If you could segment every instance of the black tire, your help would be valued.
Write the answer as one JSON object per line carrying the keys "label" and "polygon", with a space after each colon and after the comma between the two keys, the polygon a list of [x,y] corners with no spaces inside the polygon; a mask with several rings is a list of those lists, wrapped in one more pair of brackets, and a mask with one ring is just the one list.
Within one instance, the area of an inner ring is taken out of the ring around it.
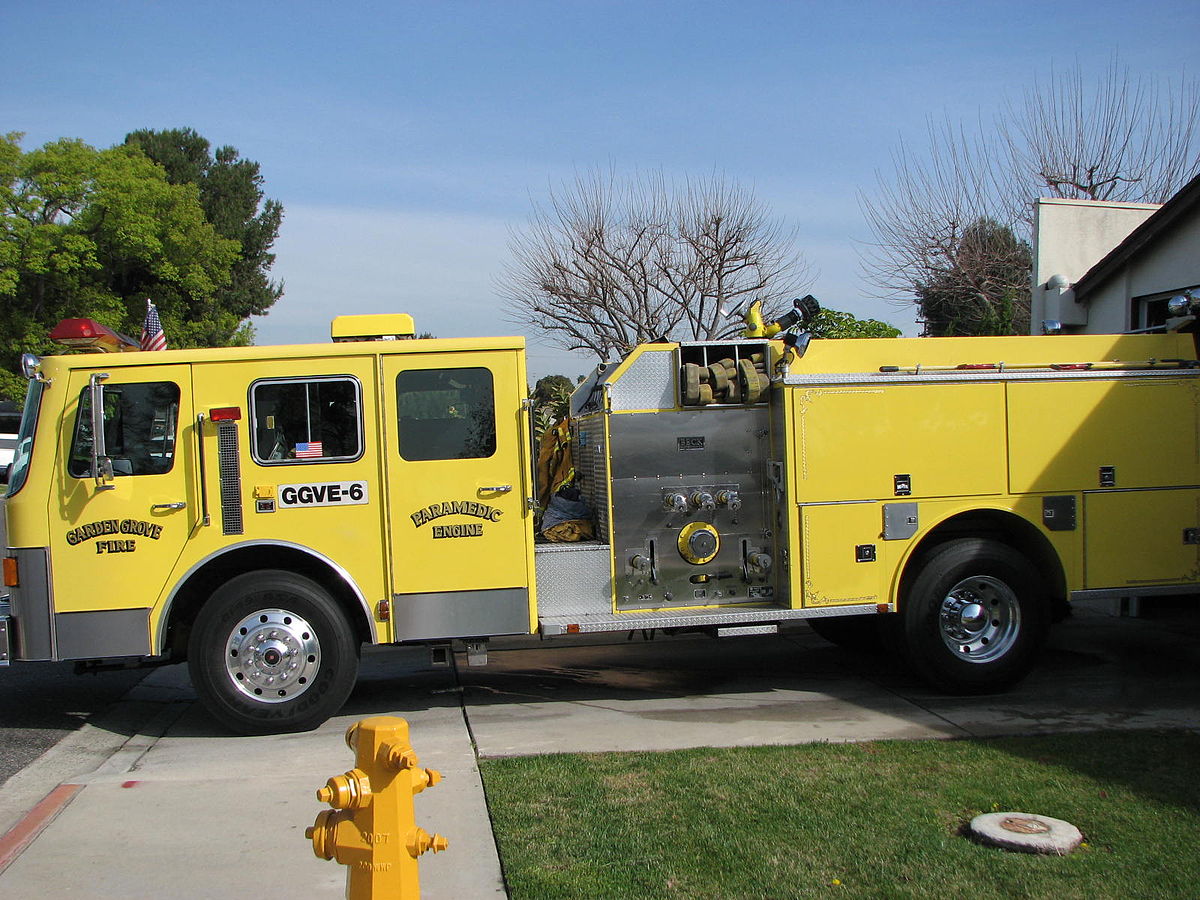
{"label": "black tire", "polygon": [[814,632],[822,638],[838,646],[851,651],[861,653],[876,654],[884,649],[884,642],[880,628],[879,615],[856,615],[851,616],[817,617],[809,618],[805,620]]}
{"label": "black tire", "polygon": [[306,731],[317,727],[341,708],[353,687],[357,675],[359,644],[343,611],[325,589],[306,577],[280,570],[265,570],[237,576],[216,590],[197,616],[189,640],[189,669],[194,688],[212,717],[239,734],[262,734]]}
{"label": "black tire", "polygon": [[933,686],[954,693],[972,694],[996,692],[1012,686],[1029,672],[1048,631],[1050,601],[1045,583],[1031,563],[1012,547],[993,541],[974,538],[953,540],[934,548],[921,562],[902,599],[901,622],[905,654],[915,671]]}

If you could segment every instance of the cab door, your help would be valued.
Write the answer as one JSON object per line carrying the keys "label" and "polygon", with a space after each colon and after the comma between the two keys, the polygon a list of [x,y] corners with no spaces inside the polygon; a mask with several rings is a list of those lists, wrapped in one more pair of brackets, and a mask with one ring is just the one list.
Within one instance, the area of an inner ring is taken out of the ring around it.
{"label": "cab door", "polygon": [[[57,523],[51,534],[55,641],[58,659],[149,654],[149,614],[164,591],[166,581],[197,519],[192,453],[183,452],[191,433],[192,409],[190,368],[184,364],[115,368],[102,378],[86,371],[71,372],[57,470],[58,489],[53,493],[48,518]],[[93,400],[99,396],[103,411],[103,436],[99,473],[93,470]]]}
{"label": "cab door", "polygon": [[527,432],[522,402],[525,392],[525,366],[519,346],[451,353],[417,353],[382,357],[384,412],[394,633],[396,641],[529,633],[532,626],[532,539]]}

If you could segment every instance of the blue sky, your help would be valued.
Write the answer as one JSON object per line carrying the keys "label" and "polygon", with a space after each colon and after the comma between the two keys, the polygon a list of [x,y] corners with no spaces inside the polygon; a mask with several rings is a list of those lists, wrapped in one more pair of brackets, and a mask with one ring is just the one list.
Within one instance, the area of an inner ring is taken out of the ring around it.
{"label": "blue sky", "polygon": [[[526,224],[532,202],[593,166],[624,173],[661,168],[675,177],[718,172],[745,184],[798,234],[799,245],[817,275],[810,289],[826,305],[913,329],[911,311],[874,299],[859,270],[859,245],[870,237],[856,198],[887,171],[899,140],[919,147],[929,119],[984,120],[1054,64],[1101,72],[1116,52],[1135,74],[1178,76],[1200,40],[1200,4],[1193,2],[990,3],[620,2],[229,3],[0,1],[0,46],[4,61],[0,130],[26,132],[26,149],[65,135],[108,147],[136,128],[188,127],[261,163],[268,194],[286,207],[274,275],[285,282],[285,297],[257,325],[260,343],[327,340],[330,317],[343,312],[410,311],[420,328],[444,337],[512,333],[494,286],[508,256],[508,235]],[[530,375],[584,372],[594,360],[557,353],[530,336]]]}

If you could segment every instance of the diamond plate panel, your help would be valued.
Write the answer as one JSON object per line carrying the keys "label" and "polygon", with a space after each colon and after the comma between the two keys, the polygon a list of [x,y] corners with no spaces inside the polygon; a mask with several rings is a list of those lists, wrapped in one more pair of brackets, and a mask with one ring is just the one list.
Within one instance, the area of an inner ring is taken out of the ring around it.
{"label": "diamond plate panel", "polygon": [[608,457],[605,443],[604,414],[595,414],[576,420],[573,449],[573,459],[582,496],[595,513],[597,524],[597,537],[607,540],[609,533]]}
{"label": "diamond plate panel", "polygon": [[555,617],[583,616],[610,613],[612,608],[610,570],[610,554],[608,545],[557,545],[538,545],[535,549],[535,562],[539,615]]}
{"label": "diamond plate panel", "polygon": [[671,409],[675,408],[675,380],[676,356],[673,350],[645,350],[631,363],[628,369],[610,385],[611,410],[616,411]]}
{"label": "diamond plate panel", "polygon": [[549,615],[539,616],[541,631],[548,635],[566,634],[567,625],[576,625],[580,633],[614,632],[658,628],[698,627],[731,624],[762,624],[782,621],[850,615],[877,614],[878,610],[874,603],[853,606],[839,607],[835,610],[815,609],[748,608],[740,609],[707,609],[656,611],[616,614],[588,614],[576,617]]}

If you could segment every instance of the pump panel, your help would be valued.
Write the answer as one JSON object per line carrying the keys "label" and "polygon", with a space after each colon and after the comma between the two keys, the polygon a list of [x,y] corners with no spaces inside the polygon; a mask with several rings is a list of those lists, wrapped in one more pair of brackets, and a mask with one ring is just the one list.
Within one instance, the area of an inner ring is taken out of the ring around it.
{"label": "pump panel", "polygon": [[618,610],[774,601],[774,557],[765,486],[769,410],[765,404],[754,407],[677,410],[612,415],[609,419],[615,593]]}

